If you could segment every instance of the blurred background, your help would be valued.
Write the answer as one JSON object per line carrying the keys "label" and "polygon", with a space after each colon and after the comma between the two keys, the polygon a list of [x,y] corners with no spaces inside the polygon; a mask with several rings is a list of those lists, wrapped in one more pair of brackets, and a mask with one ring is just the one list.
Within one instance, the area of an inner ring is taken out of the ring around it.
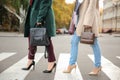
{"label": "blurred background", "polygon": [[[24,24],[27,12],[27,8],[29,3],[29,0],[0,0],[0,32],[16,32],[23,33],[24,29]],[[99,32],[104,33],[120,32],[120,0],[100,0],[100,5],[99,3],[100,9],[99,8],[100,12],[102,22],[102,24],[103,25],[99,26]],[[71,19],[72,14],[75,3],[75,0],[53,0],[53,7],[55,15],[55,19],[57,28],[57,33],[60,34],[67,33],[68,31],[69,26]]]}

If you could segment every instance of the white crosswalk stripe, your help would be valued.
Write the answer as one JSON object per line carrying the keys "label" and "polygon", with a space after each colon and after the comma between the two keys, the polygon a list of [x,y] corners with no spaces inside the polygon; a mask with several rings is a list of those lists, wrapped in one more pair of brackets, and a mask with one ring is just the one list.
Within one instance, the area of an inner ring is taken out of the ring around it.
{"label": "white crosswalk stripe", "polygon": [[[71,74],[67,74],[62,72],[66,69],[64,68],[67,68],[69,62],[70,54],[61,53],[59,57],[57,66],[55,75],[54,80],[83,80],[82,76],[81,75],[80,71],[77,66],[76,71],[75,73],[75,70],[72,70]],[[77,65],[77,64],[76,63],[76,65]]]}
{"label": "white crosswalk stripe", "polygon": [[16,54],[16,52],[3,52],[1,53],[0,54],[0,61],[1,61],[11,56]]}
{"label": "white crosswalk stripe", "polygon": [[116,56],[116,58],[120,59],[120,56]]}
{"label": "white crosswalk stripe", "polygon": [[[67,67],[69,63],[70,54],[66,53],[60,53],[59,58],[57,64],[56,72],[55,75],[54,80],[83,80],[83,78],[76,62],[77,67],[76,70],[74,68],[70,74],[64,73],[63,72],[66,68],[67,70]],[[0,73],[0,80],[24,80],[28,74],[29,74],[31,70],[25,71],[20,69],[26,66],[27,58],[27,56],[26,56],[19,61],[10,67],[8,68],[4,71]],[[102,71],[107,75],[110,80],[120,80],[120,68],[115,65],[110,61],[104,57],[102,55]],[[0,61],[1,61],[10,57],[16,54],[16,52],[3,52],[1,53],[0,54]],[[43,57],[44,53],[37,53],[36,56],[35,61],[36,63]],[[89,58],[93,61],[94,61],[94,56],[92,55],[88,55]],[[116,56],[116,58],[120,59],[120,56]]]}
{"label": "white crosswalk stripe", "polygon": [[[26,63],[25,63],[27,60],[27,56],[25,57],[21,60],[15,64],[13,65],[9,68],[4,71],[0,74],[0,80],[24,80],[24,79],[30,71],[31,70],[25,71],[20,69],[24,67],[25,67]],[[36,56],[36,60],[35,58],[36,63],[42,58],[43,54],[44,53],[37,53]]]}
{"label": "white crosswalk stripe", "polygon": [[[111,80],[120,80],[120,68],[116,66],[111,62],[102,56],[102,70],[110,79]],[[92,62],[94,60],[94,56],[92,55],[88,55],[91,60],[92,58]]]}

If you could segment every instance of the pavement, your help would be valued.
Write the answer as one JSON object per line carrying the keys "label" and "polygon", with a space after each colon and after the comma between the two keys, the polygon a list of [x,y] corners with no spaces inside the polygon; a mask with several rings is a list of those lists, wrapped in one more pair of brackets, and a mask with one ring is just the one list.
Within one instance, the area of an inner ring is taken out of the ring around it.
{"label": "pavement", "polygon": [[88,46],[80,43],[79,50],[78,60],[76,64],[78,65],[76,69],[70,74],[63,74],[62,71],[67,67],[69,60],[68,62],[70,55],[69,56],[70,50],[70,46],[71,36],[67,34],[64,34],[58,35],[54,38],[52,39],[54,43],[55,55],[56,55],[57,63],[56,71],[51,73],[52,74],[45,74],[41,72],[46,69],[47,65],[47,60],[45,60],[43,55],[44,49],[44,47],[38,47],[36,56],[37,56],[35,61],[36,63],[36,67],[34,71],[32,69],[28,71],[24,71],[20,69],[26,65],[27,55],[28,48],[27,50],[28,44],[26,37],[25,39],[22,33],[14,32],[0,32],[0,80],[120,80],[120,75],[119,77],[120,71],[120,44],[120,34],[116,33],[108,34],[100,34],[100,38],[99,39],[102,51],[102,70],[99,74],[98,76],[89,76],[88,74],[91,70],[93,67],[93,56],[91,48]]}
{"label": "pavement", "polygon": [[[0,32],[0,37],[24,37],[24,34],[23,33],[15,32]],[[120,33],[114,32],[112,33],[100,33],[100,37],[114,37],[112,36],[116,37],[120,37]],[[61,35],[63,35],[62,33]]]}
{"label": "pavement", "polygon": [[23,33],[15,32],[0,32],[0,37],[23,37],[24,36]]}

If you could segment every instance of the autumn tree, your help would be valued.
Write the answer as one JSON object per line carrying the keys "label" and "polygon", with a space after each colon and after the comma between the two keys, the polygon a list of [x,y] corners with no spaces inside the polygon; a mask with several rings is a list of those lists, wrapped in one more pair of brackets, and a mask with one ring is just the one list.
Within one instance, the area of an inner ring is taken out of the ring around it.
{"label": "autumn tree", "polygon": [[19,15],[19,10],[22,4],[23,6],[23,7],[26,11],[28,6],[28,1],[30,0],[0,0],[0,6],[2,6],[6,5],[13,8],[13,10],[14,8]]}
{"label": "autumn tree", "polygon": [[[65,0],[53,0],[53,8],[55,15],[55,19],[57,27],[57,28],[61,28],[64,27],[68,28],[70,23],[73,10],[74,4],[67,4],[66,5]],[[23,7],[23,9],[27,11],[28,6],[29,2],[28,1],[30,0],[0,0],[0,6],[4,6],[5,5],[20,16],[20,10],[21,4]],[[0,16],[3,17],[1,15],[5,15],[1,13],[3,12],[1,11],[0,11]],[[0,18],[0,21],[4,21],[4,19],[2,18]],[[12,22],[8,19],[5,19],[10,21],[8,22]],[[12,17],[11,19],[13,19]],[[23,25],[22,27],[24,27]]]}
{"label": "autumn tree", "polygon": [[67,27],[67,29],[70,23],[71,18],[73,10],[74,4],[67,4],[66,5],[65,0],[54,0],[53,3],[53,7],[55,15],[55,19],[57,26],[57,28]]}

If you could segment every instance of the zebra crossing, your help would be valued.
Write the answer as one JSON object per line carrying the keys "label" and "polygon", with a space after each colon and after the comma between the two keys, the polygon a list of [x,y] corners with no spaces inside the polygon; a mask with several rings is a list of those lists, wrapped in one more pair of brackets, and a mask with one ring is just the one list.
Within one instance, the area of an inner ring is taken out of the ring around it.
{"label": "zebra crossing", "polygon": [[[57,66],[54,78],[54,80],[84,80],[81,73],[83,73],[79,70],[81,69],[77,66],[76,70],[74,70],[76,69],[72,70],[71,74],[66,74],[62,72],[65,68],[66,70],[68,63],[69,65],[69,60],[70,56],[69,53],[60,53],[59,57],[58,58]],[[0,80],[24,80],[26,76],[30,73],[31,70],[25,71],[20,69],[23,67],[25,67],[26,63],[25,62],[23,62],[27,60],[27,56],[25,56],[25,57],[21,59],[21,60],[9,67],[7,69],[0,73]],[[115,65],[109,60],[103,56],[102,57],[102,71],[108,76],[110,80],[120,80],[120,67],[118,67]],[[0,61],[2,61],[18,53],[14,52],[2,52],[4,53],[0,53]],[[36,55],[36,59],[35,60],[37,64],[39,60],[43,57],[44,53],[37,53]],[[92,62],[94,59],[93,55],[88,55],[88,57]],[[116,56],[117,59],[120,60],[120,56]],[[78,63],[75,64],[78,65]]]}
{"label": "zebra crossing", "polygon": [[[77,70],[74,70],[70,73],[72,74],[64,74],[63,72],[65,68],[67,68],[69,61],[70,55],[69,54],[61,53],[59,57],[59,58],[58,62],[55,76],[54,80],[83,80],[82,76],[78,67],[75,69]],[[77,65],[77,63],[75,64]],[[62,65],[61,66],[61,64],[62,64]]]}
{"label": "zebra crossing", "polygon": [[116,56],[116,58],[120,59],[120,56]]}
{"label": "zebra crossing", "polygon": [[[24,79],[30,71],[31,70],[25,71],[21,70],[22,67],[25,67],[26,63],[23,61],[27,60],[27,56],[24,57],[24,58],[19,61],[15,64],[13,65],[9,68],[4,71],[0,74],[0,80],[24,80]],[[40,58],[41,59],[43,55],[43,53],[38,53],[36,54],[37,58],[36,56],[36,62],[38,62]],[[10,55],[9,56],[14,55],[12,54]],[[7,56],[7,57],[8,57],[8,56]]]}
{"label": "zebra crossing", "polygon": [[[112,80],[120,80],[120,68],[116,66],[110,61],[106,59],[106,58],[102,56],[102,60],[101,58],[102,62],[101,60],[102,64],[102,70],[105,74],[106,73],[107,76]],[[88,55],[91,60],[94,61],[93,58],[94,60],[93,56],[94,55]],[[116,76],[113,76],[114,75]]]}
{"label": "zebra crossing", "polygon": [[10,53],[6,52],[4,52],[0,54],[0,61],[1,61],[17,53],[15,52],[8,52]]}

